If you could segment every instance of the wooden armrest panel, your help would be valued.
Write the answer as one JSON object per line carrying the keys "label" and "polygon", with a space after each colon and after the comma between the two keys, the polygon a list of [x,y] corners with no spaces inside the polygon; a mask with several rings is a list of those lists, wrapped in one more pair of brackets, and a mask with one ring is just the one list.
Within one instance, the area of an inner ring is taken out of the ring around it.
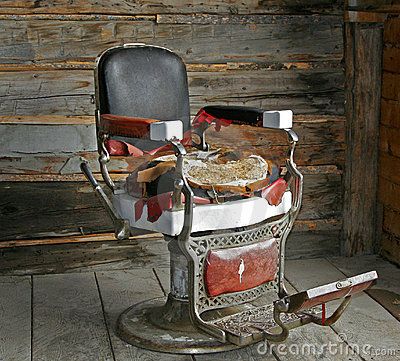
{"label": "wooden armrest panel", "polygon": [[116,136],[136,138],[145,139],[150,139],[150,124],[159,122],[159,120],[145,118],[133,117],[122,116],[110,114],[102,114],[100,117],[100,122],[99,126],[101,131],[110,135],[111,136]]}

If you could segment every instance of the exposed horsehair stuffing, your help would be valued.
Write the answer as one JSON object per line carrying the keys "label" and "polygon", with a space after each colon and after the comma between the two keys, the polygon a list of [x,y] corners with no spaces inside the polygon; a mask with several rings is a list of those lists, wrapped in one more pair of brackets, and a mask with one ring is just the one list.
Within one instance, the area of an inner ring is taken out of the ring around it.
{"label": "exposed horsehair stuffing", "polygon": [[248,158],[242,159],[235,161],[230,161],[224,164],[219,164],[212,161],[204,161],[197,165],[192,165],[188,171],[188,175],[200,183],[205,184],[224,184],[242,180],[255,180],[264,178],[266,173],[268,170],[268,164],[261,162],[258,157],[250,157]]}

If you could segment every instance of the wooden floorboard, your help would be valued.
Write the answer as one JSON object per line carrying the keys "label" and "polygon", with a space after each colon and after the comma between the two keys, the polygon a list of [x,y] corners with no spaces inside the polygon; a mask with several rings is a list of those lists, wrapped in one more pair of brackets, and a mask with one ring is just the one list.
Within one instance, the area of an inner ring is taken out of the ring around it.
{"label": "wooden floorboard", "polygon": [[68,360],[81,361],[93,360],[100,361],[113,361],[112,351],[104,321],[103,314],[95,279],[94,273],[83,273],[79,274],[66,274],[34,276],[33,281],[33,338],[32,342],[33,348],[33,356],[32,361],[64,361]]}
{"label": "wooden floorboard", "polygon": [[162,361],[192,361],[191,357],[184,355],[172,355],[148,351],[130,345],[119,339],[115,332],[116,321],[120,313],[132,305],[145,300],[157,297],[163,297],[164,294],[151,268],[140,270],[126,270],[102,272],[97,272],[96,275],[101,296],[104,308],[105,316],[115,357],[115,361],[131,361],[142,360],[151,361],[155,360]]}
{"label": "wooden floorboard", "polygon": [[[376,301],[364,293],[354,298],[348,309],[340,320],[331,327],[308,325],[291,331],[288,339],[282,344],[269,344],[270,350],[261,343],[239,350],[216,354],[192,356],[174,355],[152,352],[131,346],[119,339],[115,332],[116,321],[120,313],[131,305],[153,297],[163,297],[169,290],[169,268],[163,267],[155,269],[150,268],[31,276],[26,276],[0,277],[0,361],[7,361],[76,361],[130,361],[134,360],[153,361],[203,361],[222,360],[255,361],[262,360],[269,361],[320,360],[341,361],[398,360],[400,353],[399,347],[400,323]],[[289,293],[326,283],[376,268],[382,280],[376,286],[386,290],[398,291],[399,269],[374,255],[349,259],[335,258],[331,259],[291,260],[287,262],[287,282]],[[373,350],[387,353],[382,355],[372,354]],[[338,337],[347,339],[344,344]],[[328,345],[333,345],[333,349],[329,352]],[[363,345],[372,345],[364,350]]]}
{"label": "wooden floorboard", "polygon": [[[362,293],[354,297],[348,308],[340,319],[332,327],[339,337],[345,340],[346,343],[351,349],[349,353],[358,351],[363,360],[399,360],[400,353],[399,346],[400,323],[378,303],[365,293]],[[287,262],[286,277],[296,288],[304,290],[305,289],[345,278],[345,275],[337,268],[325,259],[314,259],[312,260],[293,260]],[[394,355],[387,355],[390,351]],[[341,344],[345,350],[345,344]],[[337,302],[331,302],[337,305]],[[387,354],[382,355],[383,352]]]}
{"label": "wooden floorboard", "polygon": [[21,277],[0,277],[0,361],[26,361],[31,360],[31,277],[27,276]]}

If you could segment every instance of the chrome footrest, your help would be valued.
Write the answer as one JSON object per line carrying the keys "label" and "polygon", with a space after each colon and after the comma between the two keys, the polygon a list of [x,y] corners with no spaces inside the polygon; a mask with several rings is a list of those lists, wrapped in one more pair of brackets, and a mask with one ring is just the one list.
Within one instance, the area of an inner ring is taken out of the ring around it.
{"label": "chrome footrest", "polygon": [[[225,332],[227,341],[240,346],[248,345],[268,338],[268,334],[280,332],[280,328],[276,323],[274,319],[273,312],[274,307],[273,303],[258,307],[254,307],[238,313],[220,318],[210,322],[215,327]],[[289,330],[311,322],[307,314],[317,315],[322,312],[320,305],[297,313],[287,313],[281,314],[281,320]]]}

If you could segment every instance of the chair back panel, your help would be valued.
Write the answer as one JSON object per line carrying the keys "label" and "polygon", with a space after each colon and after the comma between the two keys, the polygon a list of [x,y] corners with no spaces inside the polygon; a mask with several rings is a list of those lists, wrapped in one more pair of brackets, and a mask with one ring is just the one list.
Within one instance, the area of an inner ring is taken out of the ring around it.
{"label": "chair back panel", "polygon": [[133,45],[112,48],[102,54],[98,62],[97,71],[98,86],[97,93],[100,114],[111,114],[165,120],[182,120],[185,132],[190,126],[190,115],[188,87],[186,69],[185,65],[179,56],[164,48],[142,45]]}

